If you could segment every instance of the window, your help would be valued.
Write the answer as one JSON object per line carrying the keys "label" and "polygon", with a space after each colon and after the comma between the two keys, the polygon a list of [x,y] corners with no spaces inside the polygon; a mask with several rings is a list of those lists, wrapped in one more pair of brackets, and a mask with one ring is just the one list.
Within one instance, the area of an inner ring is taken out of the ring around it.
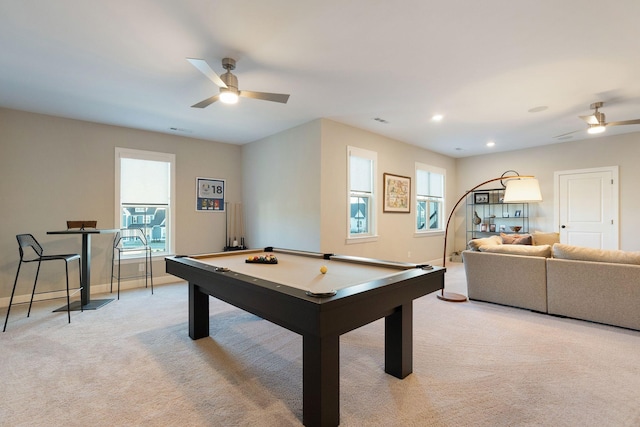
{"label": "window", "polygon": [[115,156],[115,192],[117,228],[138,228],[142,229],[151,245],[153,255],[163,255],[173,253],[174,208],[172,203],[175,184],[175,155],[171,154],[120,148],[116,147]]}
{"label": "window", "polygon": [[416,231],[420,233],[439,231],[444,231],[444,201],[445,173],[444,169],[439,168],[420,163],[416,163]]}
{"label": "window", "polygon": [[367,150],[352,147],[348,147],[348,230],[348,239],[372,237],[376,235],[375,209],[375,184],[377,153]]}

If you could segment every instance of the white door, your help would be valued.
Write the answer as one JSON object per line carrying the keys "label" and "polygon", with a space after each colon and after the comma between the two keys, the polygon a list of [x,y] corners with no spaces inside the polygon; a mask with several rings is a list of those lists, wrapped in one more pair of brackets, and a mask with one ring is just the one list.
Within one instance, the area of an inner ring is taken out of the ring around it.
{"label": "white door", "polygon": [[604,167],[602,168],[556,172],[555,177],[557,191],[558,221],[561,243],[603,249],[618,249],[618,167]]}

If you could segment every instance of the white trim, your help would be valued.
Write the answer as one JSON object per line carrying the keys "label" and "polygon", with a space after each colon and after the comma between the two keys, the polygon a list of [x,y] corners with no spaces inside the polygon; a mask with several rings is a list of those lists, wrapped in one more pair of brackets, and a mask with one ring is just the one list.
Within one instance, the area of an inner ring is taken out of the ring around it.
{"label": "white trim", "polygon": [[354,237],[348,238],[345,240],[345,244],[349,245],[350,244],[354,244],[367,243],[374,242],[378,241],[378,236],[376,235],[372,236],[366,235],[368,236],[360,237]]}
{"label": "white trim", "polygon": [[[432,236],[440,234],[444,235],[445,231],[447,214],[446,213],[446,182],[447,178],[446,173],[446,169],[419,162],[415,162],[414,175],[415,189],[413,202],[415,206],[415,211],[413,224],[414,232],[414,237],[421,237]],[[418,201],[418,170],[420,170],[440,175],[443,177],[442,188],[441,219],[440,229],[432,230],[426,229],[421,231],[417,229]]]}
{"label": "white trim", "polygon": [[560,232],[560,175],[568,175],[588,173],[606,172],[610,172],[613,180],[612,201],[612,216],[611,220],[615,222],[616,234],[613,236],[615,247],[619,249],[620,218],[619,220],[619,166],[609,166],[607,167],[600,167],[583,169],[556,171],[554,173],[554,191],[553,197],[554,207],[553,211],[554,213],[553,226],[555,231]]}
{"label": "white trim", "polygon": [[[347,173],[346,210],[347,236],[346,238],[347,244],[356,243],[363,243],[377,240],[377,217],[378,213],[377,208],[378,204],[376,195],[378,186],[377,169],[378,152],[351,146],[347,146]],[[372,186],[369,211],[369,233],[362,235],[351,235],[351,226],[350,222],[351,214],[351,201],[350,203],[351,192],[350,157],[352,156],[372,160]]]}
{"label": "white trim", "polygon": [[121,172],[120,168],[120,158],[128,158],[166,162],[170,163],[170,188],[168,217],[171,232],[167,234],[167,251],[157,255],[166,256],[175,253],[176,217],[176,208],[175,204],[176,196],[176,180],[175,176],[176,172],[176,155],[172,153],[168,153],[131,149],[129,148],[115,147],[115,153],[114,166],[115,174],[114,197],[114,208],[115,212],[114,219],[114,227],[119,228],[120,222],[120,178]]}

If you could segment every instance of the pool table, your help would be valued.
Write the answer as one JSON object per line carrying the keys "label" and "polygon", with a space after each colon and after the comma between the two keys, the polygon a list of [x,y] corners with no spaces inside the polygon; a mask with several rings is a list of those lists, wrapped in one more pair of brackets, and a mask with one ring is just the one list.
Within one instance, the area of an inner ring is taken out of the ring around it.
{"label": "pool table", "polygon": [[[193,256],[175,256],[166,258],[166,272],[187,281],[189,289],[189,336],[194,340],[209,336],[209,295],[217,298],[303,336],[303,424],[309,426],[334,426],[339,424],[339,335],[385,317],[385,372],[401,379],[412,373],[412,304],[413,300],[443,288],[445,268],[376,260],[366,258],[281,249],[269,247],[264,249],[226,252]],[[272,255],[277,263],[248,263],[251,258]],[[324,265],[326,273],[320,271]]]}

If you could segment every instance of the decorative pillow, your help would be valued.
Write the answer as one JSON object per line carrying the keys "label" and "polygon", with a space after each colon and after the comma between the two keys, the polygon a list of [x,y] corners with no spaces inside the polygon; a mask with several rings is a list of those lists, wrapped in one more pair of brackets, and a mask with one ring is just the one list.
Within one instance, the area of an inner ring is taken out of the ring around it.
{"label": "decorative pillow", "polygon": [[502,239],[498,236],[492,236],[485,238],[473,239],[468,242],[468,248],[474,251],[478,251],[480,246],[487,245],[502,245]]}
{"label": "decorative pillow", "polygon": [[560,243],[560,238],[559,233],[555,232],[548,232],[534,231],[533,236],[533,245],[548,245],[552,246],[556,243]]}
{"label": "decorative pillow", "polygon": [[530,245],[505,244],[503,245],[495,246],[487,245],[482,246],[478,249],[482,252],[518,255],[533,256],[549,258],[551,257],[551,245],[540,245],[536,246]]}
{"label": "decorative pillow", "polygon": [[553,245],[553,257],[561,259],[588,261],[640,265],[640,252],[635,252],[616,250],[607,250],[590,248],[557,243]]}
{"label": "decorative pillow", "polygon": [[503,244],[511,244],[528,245],[532,245],[532,236],[529,234],[510,234],[500,233],[500,237]]}

